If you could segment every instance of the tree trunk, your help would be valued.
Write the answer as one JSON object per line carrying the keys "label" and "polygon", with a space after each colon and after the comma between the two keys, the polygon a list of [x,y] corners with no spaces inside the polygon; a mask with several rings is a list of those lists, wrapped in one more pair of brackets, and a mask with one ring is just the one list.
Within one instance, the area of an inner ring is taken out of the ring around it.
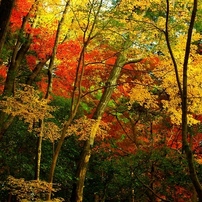
{"label": "tree trunk", "polygon": [[29,77],[26,82],[27,84],[31,86],[41,71],[44,66],[48,60],[50,58],[48,58],[44,61],[42,61],[38,63]]}
{"label": "tree trunk", "polygon": [[[117,84],[117,81],[120,75],[123,66],[127,63],[124,54],[120,53],[117,57],[115,65],[114,65],[109,77],[106,83],[105,89],[100,101],[92,118],[96,120],[95,124],[92,126],[91,133],[89,139],[90,140],[86,140],[83,150],[81,154],[79,163],[78,164],[76,175],[76,179],[78,179],[75,185],[74,186],[71,199],[71,202],[82,202],[83,200],[83,191],[84,185],[87,169],[91,155],[91,150],[93,146],[98,127],[103,114],[111,98],[111,96]],[[138,62],[142,59],[139,59],[134,61],[134,63]]]}
{"label": "tree trunk", "polygon": [[40,120],[40,132],[38,136],[37,147],[37,154],[36,161],[35,176],[35,180],[39,180],[40,178],[40,169],[41,163],[42,145],[43,134],[44,122],[43,120]]}
{"label": "tree trunk", "polygon": [[15,3],[15,0],[1,0],[0,5],[0,56],[5,42],[5,41],[8,29],[8,27],[10,19],[11,13]]}
{"label": "tree trunk", "polygon": [[187,103],[187,99],[188,95],[187,90],[187,85],[188,77],[187,79],[188,65],[188,61],[189,59],[191,42],[195,19],[196,17],[198,0],[194,0],[192,14],[189,26],[186,44],[185,57],[184,56],[183,71],[183,79],[182,88],[180,82],[180,81],[177,64],[170,45],[168,33],[168,29],[169,9],[169,0],[166,0],[167,6],[166,27],[166,31],[165,31],[167,46],[173,62],[175,70],[176,78],[179,90],[182,102],[182,107],[181,105],[182,113],[182,148],[183,152],[185,152],[189,170],[190,177],[193,185],[197,193],[200,202],[202,202],[202,187],[197,175],[196,170],[194,164],[194,158],[192,150],[188,141],[188,134],[187,113],[187,107],[188,109]]}
{"label": "tree trunk", "polygon": [[78,163],[76,175],[76,179],[78,179],[75,185],[74,186],[71,199],[71,202],[82,202],[83,200],[83,191],[84,185],[87,169],[91,155],[91,150],[93,146],[98,127],[103,114],[109,102],[114,89],[115,88],[117,83],[117,79],[118,79],[122,68],[125,62],[125,57],[121,54],[119,54],[119,55],[109,77],[108,82],[107,80],[105,90],[104,92],[99,103],[93,116],[93,117],[96,121],[94,125],[92,126],[91,133],[89,138],[85,143],[81,154],[79,163]]}
{"label": "tree trunk", "polygon": [[90,141],[86,141],[84,147],[80,156],[79,162],[77,168],[76,175],[76,179],[78,176],[78,181],[74,185],[71,198],[71,202],[82,202],[83,200],[83,188],[85,180],[86,173],[88,164],[91,154],[90,143]]}
{"label": "tree trunk", "polygon": [[8,115],[5,113],[1,111],[0,114],[0,141],[1,141],[5,133],[9,127],[12,123],[14,119],[15,118],[11,115]]}
{"label": "tree trunk", "polygon": [[182,141],[183,151],[185,151],[189,169],[190,177],[197,193],[198,197],[200,202],[202,202],[202,187],[198,178],[194,164],[194,158],[192,150],[189,143],[188,142],[188,133],[187,114],[187,107],[188,109],[187,99],[188,95],[187,90],[187,85],[188,77],[187,79],[188,66],[188,62],[190,53],[190,49],[192,34],[195,20],[197,9],[198,0],[194,0],[194,2],[191,19],[188,32],[186,47],[185,55],[184,59],[183,70],[183,84],[182,103]]}
{"label": "tree trunk", "polygon": [[[23,58],[25,57],[25,53],[28,51],[30,43],[28,43],[23,45],[22,45],[21,49],[17,52],[14,51],[11,63],[8,70],[6,79],[4,87],[3,95],[6,96],[10,96],[14,95],[16,77],[18,73],[19,67]],[[10,114],[9,116],[5,113],[2,110],[0,113],[0,139],[2,139],[4,134],[9,127],[12,122],[14,118]],[[16,58],[14,58],[15,56],[16,54]]]}
{"label": "tree trunk", "polygon": [[20,65],[22,61],[25,57],[25,55],[27,52],[29,48],[31,42],[29,41],[22,45],[19,51],[17,51],[17,47],[16,46],[16,51],[13,52],[12,60],[10,65],[8,71],[4,87],[4,91],[3,94],[7,96],[9,96],[14,95],[15,85],[15,80],[19,70]]}
{"label": "tree trunk", "polygon": [[198,201],[197,194],[196,189],[195,191],[194,185],[192,191],[191,189],[192,194],[191,198],[191,202],[197,202]]}
{"label": "tree trunk", "polygon": [[[38,4],[36,3],[37,1],[33,4],[28,14],[23,18],[23,22],[20,30],[19,33],[18,37],[16,41],[16,44],[13,51],[12,56],[8,69],[6,80],[4,86],[3,95],[6,96],[12,96],[14,95],[15,87],[16,76],[18,75],[19,70],[22,60],[24,59],[27,52],[29,48],[30,47],[32,34],[31,33],[26,35],[25,37],[26,39],[24,43],[21,43],[21,37],[23,36],[24,32],[25,26],[30,16],[31,11],[35,9],[35,6],[37,11],[38,7]],[[14,118],[12,116],[8,116],[3,112],[1,110],[0,115],[0,139],[2,139],[5,132],[8,128],[12,122]],[[34,19],[33,26],[34,28],[35,21]]]}
{"label": "tree trunk", "polygon": [[66,14],[68,10],[68,5],[69,7],[70,0],[68,0],[66,3],[63,13],[61,20],[60,20],[57,28],[56,37],[54,43],[54,45],[51,57],[50,56],[50,61],[48,71],[48,84],[47,91],[45,97],[46,98],[48,98],[52,91],[53,73],[54,64],[57,51],[57,49],[59,42],[59,38],[61,31],[62,27],[65,17]]}
{"label": "tree trunk", "polygon": [[[85,67],[85,59],[84,55],[85,55],[86,48],[91,40],[95,37],[95,35],[92,37],[95,26],[102,4],[102,0],[101,0],[99,4],[97,12],[95,12],[93,2],[91,5],[90,10],[88,14],[88,22],[84,30],[82,30],[83,32],[83,47],[80,53],[76,70],[76,74],[74,82],[73,90],[72,94],[71,107],[70,113],[68,121],[65,122],[64,125],[63,129],[61,133],[61,137],[58,142],[56,149],[54,153],[51,165],[49,176],[49,183],[51,183],[52,185],[54,174],[54,173],[57,161],[61,148],[66,136],[66,132],[73,119],[75,118],[79,106],[81,101],[82,91],[81,85]],[[94,16],[94,20],[91,26],[90,25],[90,15],[93,14]],[[51,89],[51,79],[50,70],[49,72],[49,83],[50,85],[48,91],[52,90]],[[47,200],[51,200],[51,191],[50,191],[47,196]],[[64,12],[66,12],[65,9]]]}

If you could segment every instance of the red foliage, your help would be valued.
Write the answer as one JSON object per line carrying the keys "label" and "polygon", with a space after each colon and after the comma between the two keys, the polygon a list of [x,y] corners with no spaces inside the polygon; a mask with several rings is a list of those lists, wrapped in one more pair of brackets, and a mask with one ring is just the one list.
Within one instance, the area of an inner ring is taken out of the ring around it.
{"label": "red foliage", "polygon": [[[37,35],[33,37],[33,41],[30,47],[30,50],[34,51],[36,54],[37,60],[43,61],[47,59],[52,53],[53,45],[54,47],[55,34],[51,35],[52,34],[48,34],[48,31],[42,28],[41,27],[40,34],[41,35]],[[37,34],[39,31],[40,30],[37,30]]]}
{"label": "red foliage", "polygon": [[4,83],[6,78],[7,72],[7,67],[5,65],[1,65],[0,68],[0,94],[2,94],[4,87]]}
{"label": "red foliage", "polygon": [[157,56],[152,56],[148,58],[145,58],[139,63],[143,64],[151,70],[158,66],[158,65],[160,61],[159,57]]}
{"label": "red foliage", "polygon": [[42,78],[41,81],[37,82],[37,84],[44,95],[46,93],[48,84],[47,83],[47,78]]}
{"label": "red foliage", "polygon": [[10,19],[11,27],[12,31],[15,31],[21,27],[24,16],[25,17],[29,11],[31,7],[34,2],[34,0],[16,0],[15,6],[13,10],[12,11],[11,17]]}
{"label": "red foliage", "polygon": [[27,55],[26,58],[27,64],[31,71],[32,70],[35,68],[35,67],[37,63],[37,59],[36,56],[32,55]]}

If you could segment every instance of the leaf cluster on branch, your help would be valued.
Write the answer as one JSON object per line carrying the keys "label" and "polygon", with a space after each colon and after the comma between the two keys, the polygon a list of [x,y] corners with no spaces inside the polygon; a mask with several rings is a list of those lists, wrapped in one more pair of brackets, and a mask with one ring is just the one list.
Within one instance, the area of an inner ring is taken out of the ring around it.
{"label": "leaf cluster on branch", "polygon": [[[13,177],[14,176],[9,176],[5,185],[4,189],[7,190],[13,195],[17,196],[17,200],[24,201],[41,201],[41,197],[42,199],[50,190],[51,188],[51,191],[55,192],[59,190],[59,186],[58,188],[52,188],[52,186],[48,183],[44,181],[38,180],[32,180],[28,181],[22,178],[18,179]],[[60,199],[57,199],[53,201],[63,202],[62,201],[64,200]]]}

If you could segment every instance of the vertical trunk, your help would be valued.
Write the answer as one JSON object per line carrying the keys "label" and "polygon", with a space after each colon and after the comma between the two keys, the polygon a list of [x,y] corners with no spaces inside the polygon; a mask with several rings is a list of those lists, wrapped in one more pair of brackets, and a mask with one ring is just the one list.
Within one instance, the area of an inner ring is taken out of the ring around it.
{"label": "vertical trunk", "polygon": [[[14,95],[15,86],[15,82],[21,62],[25,56],[25,55],[29,48],[30,44],[30,42],[27,42],[21,46],[20,50],[18,50],[18,49],[19,46],[17,44],[13,53],[11,61],[7,74],[6,81],[5,80],[3,95],[7,96],[11,96]],[[0,114],[0,139],[4,137],[3,136],[5,132],[13,121],[13,117],[8,115],[1,111]]]}
{"label": "vertical trunk", "polygon": [[[106,83],[106,86],[103,94],[94,114],[93,117],[96,121],[91,130],[91,132],[89,140],[86,140],[83,150],[80,157],[80,161],[77,168],[76,178],[78,179],[75,185],[72,193],[71,202],[82,202],[83,200],[83,191],[84,185],[87,169],[91,155],[91,150],[93,146],[98,127],[103,114],[111,98],[111,96],[117,84],[117,81],[120,75],[122,67],[124,66],[126,62],[123,54],[119,53],[115,64]],[[137,62],[141,60],[138,60],[134,62]]]}
{"label": "vertical trunk", "polygon": [[[135,191],[133,185],[133,184],[132,182],[131,193],[131,202],[135,202],[135,194],[134,196]],[[133,182],[134,180],[134,171],[131,171],[131,181]]]}
{"label": "vertical trunk", "polygon": [[202,202],[202,187],[198,178],[194,164],[194,159],[192,150],[189,143],[188,142],[188,133],[187,114],[187,107],[188,109],[187,100],[188,95],[187,90],[187,83],[188,77],[187,79],[188,66],[188,62],[189,58],[191,41],[194,24],[197,10],[197,6],[198,0],[194,0],[194,4],[189,28],[188,33],[187,41],[183,67],[183,85],[182,104],[182,140],[183,150],[185,151],[186,155],[187,162],[188,162],[190,177],[197,193],[198,195],[199,201]]}
{"label": "vertical trunk", "polygon": [[12,193],[8,194],[8,200],[7,198],[8,201],[6,202],[12,202],[12,194],[10,194]]}
{"label": "vertical trunk", "polygon": [[[39,0],[35,0],[35,1],[27,14],[23,19],[23,21],[20,29],[19,32],[18,38],[17,38],[15,47],[13,51],[12,56],[8,70],[8,71],[4,87],[4,91],[3,94],[7,96],[9,96],[13,95],[15,87],[15,80],[19,70],[19,68],[23,59],[24,59],[27,52],[30,46],[32,37],[32,33],[26,34],[24,30],[27,23],[30,18],[31,13],[34,11],[35,17],[34,19],[33,17],[33,22],[31,26],[34,27],[35,27],[36,21],[36,12],[37,14]],[[23,44],[21,41],[21,37],[24,36],[26,40],[25,41]]]}
{"label": "vertical trunk", "polygon": [[189,172],[191,180],[196,191],[200,202],[202,202],[202,187],[198,178],[194,164],[194,160],[193,153],[187,138],[188,134],[187,126],[187,83],[188,77],[187,79],[188,63],[190,53],[190,49],[192,34],[194,26],[195,18],[196,17],[198,0],[194,0],[192,14],[188,31],[184,61],[183,68],[183,79],[182,88],[181,86],[179,77],[177,64],[174,56],[169,42],[168,29],[169,9],[169,0],[166,0],[167,6],[166,27],[165,35],[168,48],[170,54],[174,65],[178,87],[179,89],[182,102],[182,143],[183,151],[185,152],[187,161],[188,163]]}
{"label": "vertical trunk", "polygon": [[[32,34],[31,33],[26,35],[26,41],[23,43],[21,43],[21,37],[23,36],[24,32],[25,26],[28,20],[29,20],[30,14],[36,8],[38,8],[38,4],[37,0],[36,0],[34,4],[32,6],[28,14],[24,17],[23,22],[21,28],[19,32],[18,39],[16,40],[16,44],[13,51],[12,56],[8,70],[6,80],[4,86],[3,96],[10,96],[14,95],[15,85],[16,76],[17,76],[22,60],[24,59],[27,52],[29,48],[30,47]],[[1,110],[0,115],[0,139],[2,138],[5,132],[13,121],[13,117],[12,116],[8,116],[3,112]],[[34,17],[34,21],[32,25],[34,28],[35,24],[35,21],[36,19]]]}
{"label": "vertical trunk", "polygon": [[74,185],[71,198],[71,202],[82,202],[83,200],[83,189],[86,173],[89,160],[91,155],[90,142],[88,141],[86,141],[84,147],[80,156],[80,159],[77,168],[76,176],[78,179],[77,183]]}
{"label": "vertical trunk", "polygon": [[42,142],[42,136],[40,136],[38,137],[37,146],[37,156],[36,161],[35,176],[35,180],[39,180],[40,178],[40,170],[41,160],[41,156]]}
{"label": "vertical trunk", "polygon": [[106,87],[104,92],[99,103],[93,116],[93,117],[96,121],[91,130],[91,133],[88,141],[87,139],[86,141],[81,154],[79,163],[78,164],[76,175],[76,179],[78,179],[75,185],[72,193],[71,202],[82,202],[83,200],[83,191],[84,185],[87,169],[91,155],[91,147],[92,149],[94,143],[94,139],[96,135],[98,127],[99,127],[99,123],[107,105],[110,99],[120,74],[123,64],[124,66],[125,59],[122,54],[119,54],[119,55],[115,64],[112,70],[108,80],[106,83]]}
{"label": "vertical trunk", "polygon": [[11,124],[13,122],[14,118],[12,115],[8,115],[3,112],[0,112],[0,141],[1,141],[5,133]]}
{"label": "vertical trunk", "polygon": [[17,46],[15,50],[14,50],[10,66],[9,67],[5,83],[4,87],[4,91],[3,94],[7,96],[10,96],[14,94],[15,84],[15,80],[19,70],[20,65],[22,61],[25,57],[25,55],[27,52],[29,48],[31,42],[29,41],[22,45],[19,51],[16,50],[18,49]]}
{"label": "vertical trunk", "polygon": [[1,0],[0,3],[0,56],[4,45],[7,33],[10,19],[11,13],[15,3],[15,0]]}
{"label": "vertical trunk", "polygon": [[[87,47],[89,43],[95,36],[92,37],[92,36],[95,26],[96,21],[102,5],[102,0],[101,0],[99,4],[97,12],[96,11],[95,13],[93,1],[92,3],[88,14],[86,27],[82,30],[83,32],[83,47],[80,53],[76,70],[76,77],[75,77],[73,89],[72,96],[71,108],[69,118],[64,124],[64,126],[62,131],[60,140],[59,140],[53,156],[49,176],[49,183],[51,183],[52,185],[54,173],[57,161],[63,142],[64,142],[67,129],[72,122],[78,110],[78,108],[80,104],[82,92],[81,85],[84,72],[85,63],[84,58],[85,52]],[[94,16],[94,19],[92,25],[93,26],[90,26],[91,14],[95,15]],[[50,86],[48,91],[47,92],[51,90],[51,78],[52,80],[50,73],[49,74],[49,80]],[[51,200],[51,191],[47,196],[47,200]],[[70,2],[68,0],[67,4]],[[88,156],[88,155],[89,154],[85,155]]]}
{"label": "vertical trunk", "polygon": [[[51,163],[51,167],[50,169],[48,182],[51,184],[52,184],[54,175],[54,173],[56,165],[60,150],[61,150],[61,148],[66,136],[66,133],[67,129],[72,122],[72,121],[74,117],[74,115],[70,116],[70,117],[67,122],[65,122],[61,135],[61,138],[59,140],[53,155],[53,158]],[[47,200],[51,200],[51,193],[52,195],[51,191],[50,191],[47,196]]]}
{"label": "vertical trunk", "polygon": [[58,25],[57,29],[56,36],[53,49],[48,70],[48,84],[47,91],[45,96],[47,99],[52,91],[52,86],[53,74],[53,70],[56,54],[59,41],[59,37],[61,32],[61,30],[65,17],[66,14],[68,10],[68,5],[69,7],[70,0],[68,0],[66,3],[63,13],[62,17]]}
{"label": "vertical trunk", "polygon": [[79,162],[77,166],[76,177],[76,179],[78,179],[73,188],[71,199],[72,202],[82,202],[83,200],[83,191],[85,179],[89,161],[91,156],[91,149],[93,145],[94,139],[98,129],[100,121],[98,118],[92,127],[91,132],[89,139],[90,140],[85,141],[85,143],[82,151],[80,157]]}
{"label": "vertical trunk", "polygon": [[37,154],[36,161],[35,176],[35,180],[39,180],[40,178],[40,172],[41,158],[42,150],[41,152],[42,148],[43,130],[44,124],[43,120],[40,120],[40,132],[38,137],[37,146]]}
{"label": "vertical trunk", "polygon": [[[45,98],[48,99],[52,91],[53,73],[54,62],[55,60],[57,49],[59,41],[59,37],[61,32],[61,30],[65,17],[66,13],[67,13],[70,0],[67,0],[65,6],[62,16],[57,28],[56,36],[52,53],[48,70],[48,85],[46,93]],[[71,114],[69,119],[64,125],[64,127],[62,132],[61,137],[54,153],[52,162],[49,175],[49,180],[48,178],[49,183],[52,183],[53,181],[54,169],[55,171],[56,164],[60,150],[64,141],[67,128],[71,123],[74,117],[74,114]],[[51,198],[51,190],[47,196],[47,200],[50,200]]]}
{"label": "vertical trunk", "polygon": [[197,193],[194,187],[195,186],[191,187],[194,188],[190,191],[192,192],[191,201],[192,202],[197,202],[198,201],[197,197]]}

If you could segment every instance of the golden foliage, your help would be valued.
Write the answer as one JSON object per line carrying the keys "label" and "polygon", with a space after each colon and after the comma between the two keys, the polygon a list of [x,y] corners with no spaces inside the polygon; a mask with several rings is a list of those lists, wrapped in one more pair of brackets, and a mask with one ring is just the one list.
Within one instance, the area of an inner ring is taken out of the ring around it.
{"label": "golden foliage", "polygon": [[[162,100],[163,107],[169,115],[170,113],[171,120],[174,124],[181,125],[181,100],[178,86],[175,78],[175,74],[172,63],[169,56],[163,55],[159,64],[154,71],[155,76],[158,78],[161,85],[160,87],[165,90],[165,91],[169,96],[169,100]],[[195,119],[193,115],[202,113],[202,107],[201,103],[202,97],[201,98],[202,92],[202,87],[201,89],[202,84],[201,77],[202,71],[201,67],[202,57],[201,55],[197,54],[196,47],[195,45],[191,45],[191,51],[188,66],[188,124],[191,125],[197,124],[200,122]],[[178,71],[181,84],[182,86],[182,76],[183,72],[182,72],[185,44],[186,36],[180,36],[178,42],[173,46],[173,50],[176,60],[178,67]],[[196,32],[193,36],[194,40],[198,40],[199,36]]]}
{"label": "golden foliage", "polygon": [[49,113],[55,109],[53,107],[48,105],[48,100],[46,99],[40,98],[39,93],[39,92],[35,90],[32,86],[22,85],[22,89],[16,91],[15,96],[13,97],[5,97],[3,98],[5,99],[0,101],[0,105],[4,112],[15,117],[16,116],[17,116],[21,119],[22,119],[27,123],[29,124],[29,128],[30,132],[33,128],[33,124],[36,122],[39,122],[39,120],[43,120],[45,118],[50,118],[53,116]]}
{"label": "golden foliage", "polygon": [[[7,178],[7,182],[4,188],[10,192],[10,194],[15,195],[19,201],[41,201],[41,198],[44,198],[47,193],[51,190],[53,192],[55,192],[59,190],[59,188],[52,188],[52,186],[48,183],[44,181],[38,180],[33,180],[27,181],[24,179],[23,178],[17,179],[12,176],[10,176]],[[56,201],[60,202],[64,200],[58,198],[52,201]]]}
{"label": "golden foliage", "polygon": [[[92,129],[92,128],[96,122],[96,120],[88,118],[85,116],[79,119],[75,120],[73,124],[69,126],[68,131],[67,129],[67,134],[74,134],[79,137],[79,140],[88,140],[90,136]],[[100,124],[97,131],[96,135],[99,137],[103,138],[108,135],[107,130],[108,132],[109,126],[105,122],[101,121],[100,120]]]}
{"label": "golden foliage", "polygon": [[43,137],[44,139],[48,139],[52,142],[53,142],[58,139],[59,139],[61,135],[60,133],[60,129],[55,123],[51,122],[45,122],[44,125],[43,133]]}
{"label": "golden foliage", "polygon": [[141,85],[137,85],[131,90],[130,97],[130,104],[132,107],[132,103],[137,102],[142,106],[144,106],[146,108],[158,109],[159,108],[157,104],[157,96],[151,93],[148,87],[146,86]]}

